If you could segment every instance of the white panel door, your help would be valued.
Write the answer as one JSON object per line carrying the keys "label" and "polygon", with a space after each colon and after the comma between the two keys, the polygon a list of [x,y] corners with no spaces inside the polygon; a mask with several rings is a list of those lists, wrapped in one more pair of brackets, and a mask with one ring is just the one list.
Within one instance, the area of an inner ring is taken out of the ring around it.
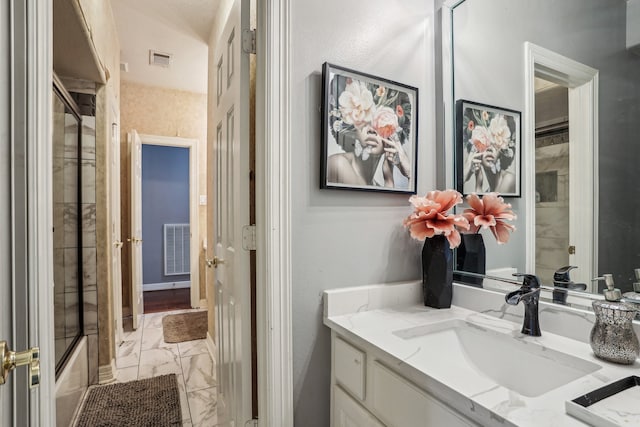
{"label": "white panel door", "polygon": [[52,79],[49,59],[44,48],[47,44],[47,1],[0,1],[0,50],[3,56],[0,65],[0,176],[0,341],[7,341],[7,350],[22,351],[35,346],[40,346],[41,386],[30,390],[28,384],[28,368],[21,366],[10,372],[4,384],[0,385],[0,426],[49,426],[55,423],[53,412],[54,361],[53,326],[53,270],[52,251],[53,247],[51,189],[51,111]]}
{"label": "white panel door", "polygon": [[251,419],[251,379],[250,264],[249,251],[242,248],[242,227],[249,224],[249,55],[241,51],[242,30],[249,28],[249,6],[247,0],[235,0],[215,49],[217,65],[216,100],[215,119],[218,124],[214,149],[215,187],[215,236],[214,243],[216,330],[216,338],[218,350],[217,366],[218,384],[218,423],[225,426],[244,426],[246,421]]}
{"label": "white panel door", "polygon": [[130,158],[131,166],[131,214],[130,249],[131,258],[130,261],[133,328],[137,329],[142,326],[143,302],[142,251],[142,209],[141,205],[142,167],[142,142],[137,132],[134,130],[128,134],[130,145],[131,154]]}
{"label": "white panel door", "polygon": [[123,244],[121,240],[121,216],[120,211],[121,207],[120,176],[120,129],[117,121],[118,113],[114,108],[112,112],[113,121],[110,134],[112,156],[111,161],[111,199],[112,221],[111,227],[112,249],[112,274],[114,298],[115,338],[116,346],[120,344],[123,340],[122,302],[121,252]]}

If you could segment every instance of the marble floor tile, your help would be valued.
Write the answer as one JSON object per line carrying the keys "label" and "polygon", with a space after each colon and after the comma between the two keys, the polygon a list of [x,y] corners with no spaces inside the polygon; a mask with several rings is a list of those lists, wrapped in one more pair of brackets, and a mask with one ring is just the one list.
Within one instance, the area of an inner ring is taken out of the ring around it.
{"label": "marble floor tile", "polygon": [[215,376],[215,370],[212,359],[208,353],[204,353],[196,355],[182,358],[182,365],[187,391],[193,391],[212,387],[216,385]]}
{"label": "marble floor tile", "polygon": [[138,379],[148,378],[171,373],[182,374],[181,362],[178,354],[170,349],[161,348],[159,349],[154,349],[141,351]]}
{"label": "marble floor tile", "polygon": [[164,341],[163,328],[144,328],[142,334],[142,342],[141,346],[142,350],[147,350],[161,348],[168,348],[172,350],[175,354],[180,355],[177,343],[167,343]]}
{"label": "marble floor tile", "polygon": [[160,313],[145,314],[144,317],[143,326],[145,329],[150,328],[156,328],[154,329],[162,328],[162,318],[169,313],[164,312]]}
{"label": "marble floor tile", "polygon": [[196,340],[178,343],[178,347],[180,352],[180,357],[186,357],[195,355],[199,354],[208,353],[208,347],[207,349],[206,339]]}
{"label": "marble floor tile", "polygon": [[138,366],[140,362],[140,340],[132,340],[128,341],[124,341],[117,349],[116,356],[116,366],[118,369],[135,366]]}
{"label": "marble floor tile", "polygon": [[217,423],[216,387],[195,391],[187,393],[191,415],[191,420],[194,427],[214,427]]}
{"label": "marble floor tile", "polygon": [[178,388],[179,390],[181,411],[183,424],[186,422],[191,422],[191,418],[186,388],[184,379],[183,375],[177,375]]}
{"label": "marble floor tile", "polygon": [[119,383],[132,381],[138,379],[138,365],[132,367],[117,369],[116,372],[116,382],[121,382]]}

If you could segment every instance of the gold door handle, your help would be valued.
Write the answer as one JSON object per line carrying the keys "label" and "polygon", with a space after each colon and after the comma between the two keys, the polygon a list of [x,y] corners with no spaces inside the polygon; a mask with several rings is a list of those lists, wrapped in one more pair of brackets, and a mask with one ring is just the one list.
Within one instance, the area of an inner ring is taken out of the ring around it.
{"label": "gold door handle", "polygon": [[133,238],[127,238],[127,242],[138,243],[142,243],[143,241],[143,240],[136,237],[131,237]]}
{"label": "gold door handle", "polygon": [[123,242],[119,240],[118,240],[113,243],[113,244],[115,248],[122,248],[123,244]]}
{"label": "gold door handle", "polygon": [[39,351],[39,347],[34,347],[28,350],[20,352],[16,352],[9,350],[8,346],[6,341],[0,341],[0,385],[5,384],[7,378],[10,372],[17,367],[27,365],[29,366],[29,387],[33,388],[39,385],[40,381]]}
{"label": "gold door handle", "polygon": [[206,263],[208,268],[212,267],[217,269],[218,265],[226,263],[225,262],[225,260],[214,256],[214,258],[212,259],[206,259]]}

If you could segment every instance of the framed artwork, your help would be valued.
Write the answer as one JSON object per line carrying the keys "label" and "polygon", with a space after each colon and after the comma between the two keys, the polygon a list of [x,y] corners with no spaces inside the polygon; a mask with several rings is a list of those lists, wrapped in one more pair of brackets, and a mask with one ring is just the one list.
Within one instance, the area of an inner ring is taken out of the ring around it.
{"label": "framed artwork", "polygon": [[521,113],[510,109],[487,105],[465,100],[457,100],[456,105],[456,118],[455,122],[456,130],[456,180],[457,190],[464,195],[472,193],[481,194],[496,192],[505,197],[521,197]]}
{"label": "framed artwork", "polygon": [[323,69],[322,138],[321,163],[321,188],[342,189],[416,194],[417,172],[417,143],[418,89],[410,86],[325,63]]}

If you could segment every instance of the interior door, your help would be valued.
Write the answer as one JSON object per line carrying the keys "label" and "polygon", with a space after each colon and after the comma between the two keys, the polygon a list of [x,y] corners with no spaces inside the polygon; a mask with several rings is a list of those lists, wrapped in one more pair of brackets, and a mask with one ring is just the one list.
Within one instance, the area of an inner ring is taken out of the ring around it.
{"label": "interior door", "polygon": [[111,133],[110,137],[112,158],[111,159],[111,199],[112,221],[111,228],[112,250],[112,274],[114,298],[114,314],[116,327],[115,336],[116,346],[123,341],[122,302],[122,289],[121,254],[123,243],[121,240],[121,230],[120,211],[121,207],[120,186],[120,132],[119,125],[117,121],[118,113],[114,107],[112,114],[114,121],[111,126]]}
{"label": "interior door", "polygon": [[133,328],[137,329],[142,326],[143,304],[142,250],[142,216],[141,197],[142,175],[142,142],[137,132],[133,129],[128,135],[131,153],[131,213],[130,217],[131,225],[131,231],[129,240],[131,257],[130,261],[132,306]]}
{"label": "interior door", "polygon": [[215,50],[217,65],[216,104],[215,119],[218,124],[214,143],[215,193],[215,237],[214,242],[216,334],[218,353],[217,363],[218,387],[218,422],[226,426],[243,426],[251,418],[251,342],[250,259],[249,250],[243,247],[242,227],[249,224],[249,176],[249,54],[242,52],[242,29],[249,29],[249,3],[245,0],[235,0],[232,6]]}
{"label": "interior door", "polygon": [[0,290],[0,341],[7,341],[7,350],[22,351],[39,344],[42,352],[42,386],[29,390],[27,367],[21,366],[9,374],[5,383],[0,386],[0,426],[51,425],[54,382],[53,331],[53,276],[48,272],[53,270],[52,251],[53,245],[50,190],[52,167],[50,156],[51,135],[50,131],[52,86],[51,63],[46,54],[47,40],[43,33],[51,29],[46,24],[46,6],[39,9],[33,1],[0,1],[0,49],[3,59],[0,63],[0,180]]}

